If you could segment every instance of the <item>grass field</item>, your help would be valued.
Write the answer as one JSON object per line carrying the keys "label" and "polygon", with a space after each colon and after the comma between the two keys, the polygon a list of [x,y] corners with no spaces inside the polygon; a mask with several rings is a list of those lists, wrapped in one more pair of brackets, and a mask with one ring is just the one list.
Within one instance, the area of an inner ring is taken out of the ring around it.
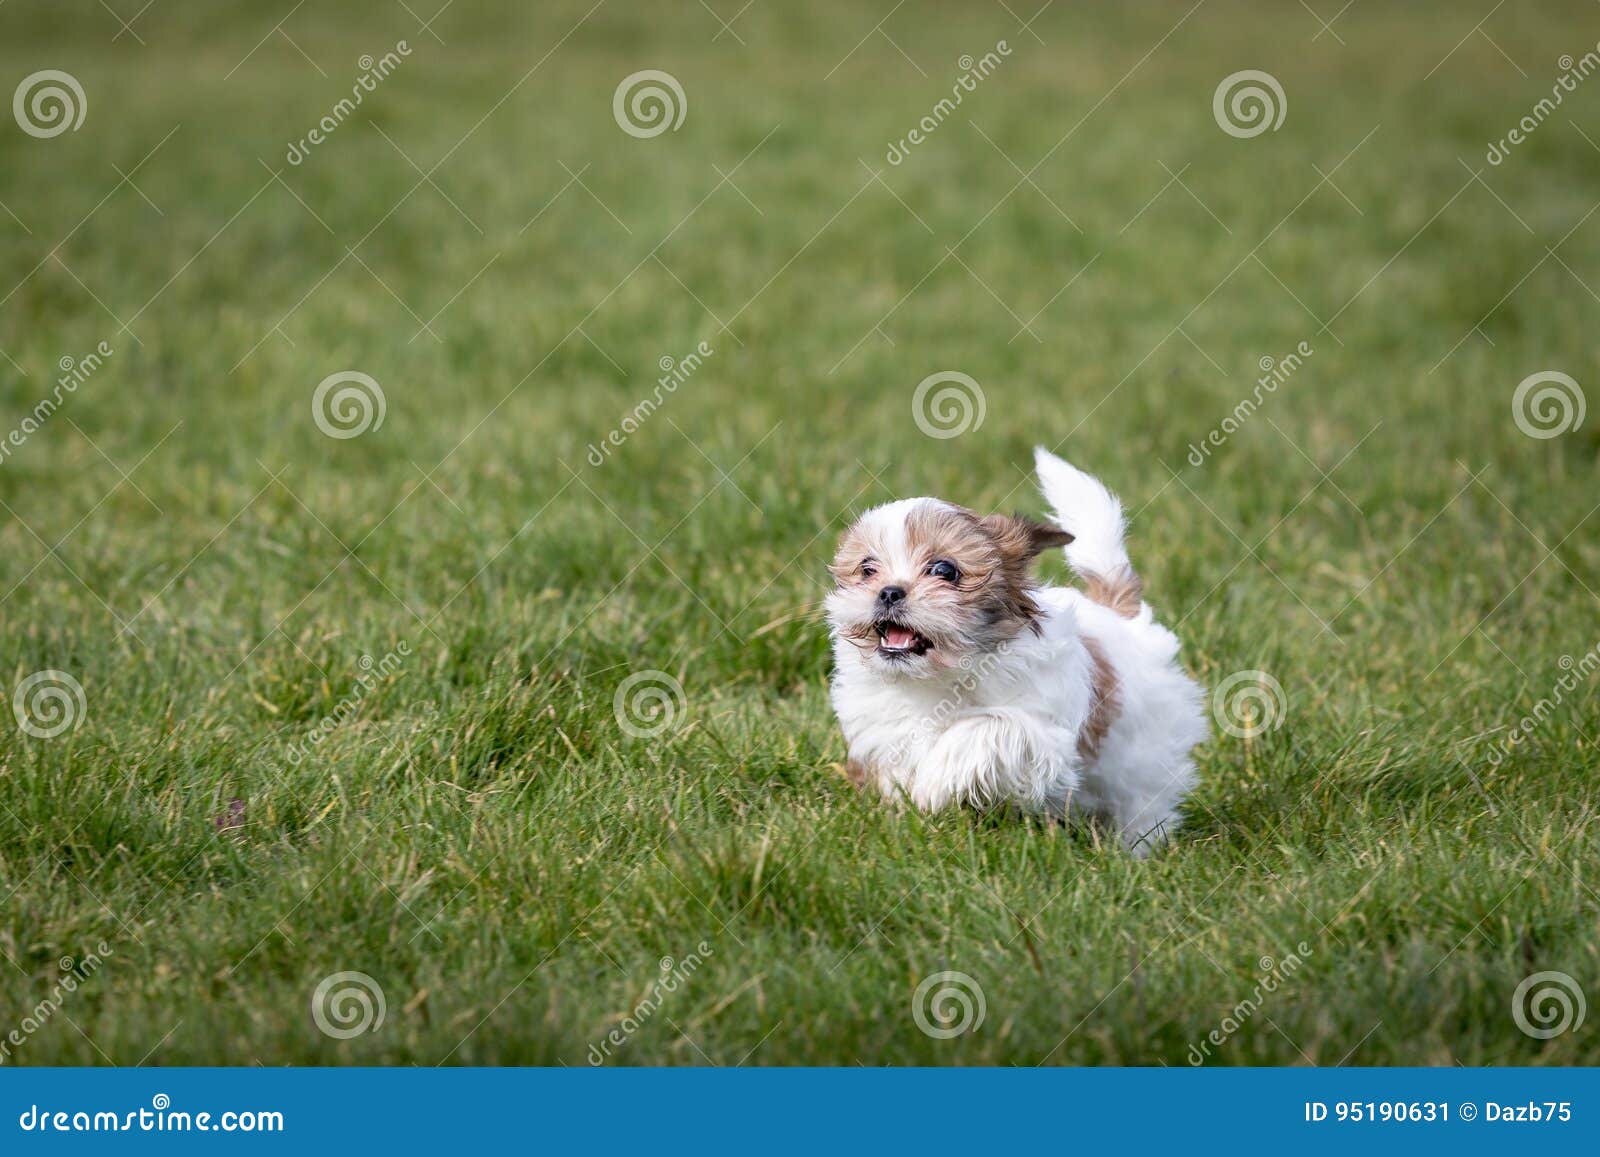
{"label": "grass field", "polygon": [[[1541,1040],[1519,1029],[1513,993],[1533,973],[1600,999],[1596,674],[1600,420],[1544,438],[1519,382],[1560,370],[1600,405],[1600,80],[1580,79],[1551,112],[1534,108],[1600,39],[1594,4],[1369,3],[1126,5],[876,2],[547,5],[222,3],[194,6],[13,1],[0,8],[0,97],[47,68],[82,86],[82,125],[49,137],[0,121],[0,882],[0,1037],[4,1063],[1069,1064],[1597,1063],[1597,1016]],[[1025,471],[1038,441],[1104,477],[1129,503],[1135,562],[1205,685],[1281,686],[1283,696],[1200,750],[1202,784],[1175,846],[1142,864],[1074,829],[993,817],[901,814],[857,799],[843,779],[818,607],[833,539],[855,511],[891,497],[934,492],[979,508],[1041,509]],[[625,76],[663,70],[683,88],[681,126],[648,138],[622,131],[612,97]],[[1282,124],[1252,137],[1224,132],[1212,99],[1224,77],[1264,69],[1282,87]],[[924,434],[912,392],[941,371],[970,374],[985,403],[955,438]],[[314,393],[345,370],[378,383],[379,416]],[[960,1002],[918,988],[948,971],[974,1011],[939,1033]],[[349,983],[382,990],[384,1017],[363,1016]],[[1496,165],[1485,154],[1525,117],[1538,118]]]}

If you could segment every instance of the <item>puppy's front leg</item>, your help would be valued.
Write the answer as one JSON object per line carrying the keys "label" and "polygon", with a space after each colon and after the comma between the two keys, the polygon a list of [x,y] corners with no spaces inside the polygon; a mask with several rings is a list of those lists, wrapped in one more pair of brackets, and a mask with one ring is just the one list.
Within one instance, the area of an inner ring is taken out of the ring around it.
{"label": "puppy's front leg", "polygon": [[1011,801],[1035,810],[1064,813],[1067,799],[1078,785],[1073,734],[1018,709],[992,708],[964,713],[945,730],[918,766],[910,791],[912,802],[923,811],[932,812],[957,803],[985,806]]}

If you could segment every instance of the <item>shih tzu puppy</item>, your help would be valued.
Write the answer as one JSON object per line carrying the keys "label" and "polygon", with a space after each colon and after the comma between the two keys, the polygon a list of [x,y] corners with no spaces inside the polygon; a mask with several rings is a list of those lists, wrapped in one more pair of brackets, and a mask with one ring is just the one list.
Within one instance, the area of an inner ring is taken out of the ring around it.
{"label": "shih tzu puppy", "polygon": [[[831,698],[848,746],[848,772],[855,783],[930,811],[957,805],[988,807],[1010,804],[1060,818],[1073,812],[1109,822],[1136,856],[1149,854],[1179,823],[1178,807],[1195,780],[1190,750],[1208,735],[1202,691],[1178,664],[1176,635],[1156,622],[1125,551],[1122,506],[1101,483],[1040,447],[1034,456],[1041,490],[1054,513],[1055,525],[1000,514],[983,516],[933,497],[906,499],[871,509],[844,534],[830,570],[838,585],[825,601],[836,656]],[[1060,546],[1083,588],[1040,585],[1030,572],[1036,555]]]}

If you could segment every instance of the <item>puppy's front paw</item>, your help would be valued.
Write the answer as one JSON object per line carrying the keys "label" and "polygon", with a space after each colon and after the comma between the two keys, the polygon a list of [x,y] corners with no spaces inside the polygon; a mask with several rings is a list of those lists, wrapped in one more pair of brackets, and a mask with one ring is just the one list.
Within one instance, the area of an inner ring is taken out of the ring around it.
{"label": "puppy's front paw", "polygon": [[932,813],[943,810],[961,802],[962,798],[951,784],[948,775],[942,771],[926,774],[923,767],[908,792],[912,805],[924,813]]}
{"label": "puppy's front paw", "polygon": [[910,792],[912,802],[923,811],[935,811],[961,802],[982,807],[1009,801],[1037,810],[1061,810],[1078,783],[1073,757],[1073,740],[1069,733],[1016,712],[997,710],[974,713],[954,722],[938,740],[918,768]]}

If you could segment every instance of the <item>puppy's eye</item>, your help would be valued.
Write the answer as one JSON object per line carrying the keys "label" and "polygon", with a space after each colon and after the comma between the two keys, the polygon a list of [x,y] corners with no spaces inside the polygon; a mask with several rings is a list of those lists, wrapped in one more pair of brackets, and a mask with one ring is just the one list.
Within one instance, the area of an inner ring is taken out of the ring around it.
{"label": "puppy's eye", "polygon": [[954,583],[958,582],[961,576],[959,569],[951,561],[940,559],[931,564],[927,573],[945,582]]}
{"label": "puppy's eye", "polygon": [[859,566],[860,573],[863,578],[869,579],[875,576],[877,572],[876,566],[870,561],[865,561]]}

